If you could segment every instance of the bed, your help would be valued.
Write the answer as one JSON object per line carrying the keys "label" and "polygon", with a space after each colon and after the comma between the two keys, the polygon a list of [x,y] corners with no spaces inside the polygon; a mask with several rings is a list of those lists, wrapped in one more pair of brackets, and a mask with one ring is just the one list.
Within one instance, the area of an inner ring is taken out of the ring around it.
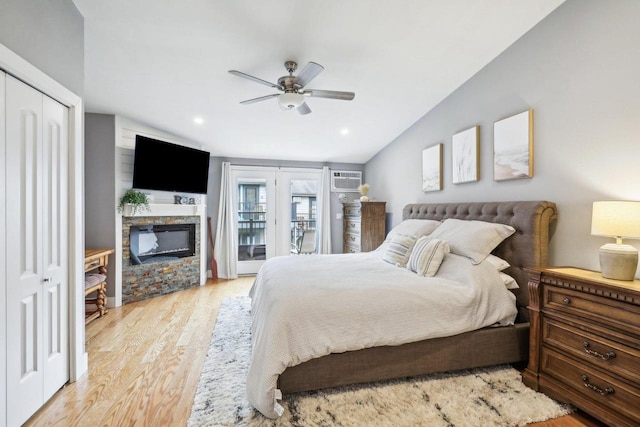
{"label": "bed", "polygon": [[[333,303],[337,307],[350,307],[345,303],[353,294],[362,299],[362,290],[367,284],[353,264],[371,271],[383,281],[391,282],[389,275],[394,268],[407,279],[406,269],[385,263],[375,264],[380,253],[308,256],[274,259],[263,266],[252,289],[252,336],[253,354],[247,385],[247,395],[251,403],[267,417],[276,418],[282,410],[278,402],[282,394],[438,372],[526,361],[528,356],[529,329],[527,275],[523,268],[546,265],[548,257],[548,242],[556,216],[556,204],[544,201],[519,201],[513,202],[422,204],[408,204],[403,211],[403,220],[450,223],[462,219],[466,223],[491,224],[496,227],[512,228],[513,232],[491,252],[511,265],[503,272],[514,278],[520,288],[507,291],[489,284],[485,292],[500,295],[500,302],[474,308],[485,325],[459,333],[430,331],[427,339],[414,339],[412,319],[403,312],[414,312],[413,301],[423,302],[415,287],[402,283],[402,292],[391,286],[380,291],[365,305],[375,307],[379,300],[406,298],[407,309],[390,314],[383,310],[371,320],[362,320],[371,323],[370,329],[358,329],[359,322],[350,318],[336,334],[336,338],[352,329],[365,336],[358,345],[338,341],[329,345],[321,339],[316,343],[316,333],[292,341],[273,337],[273,330],[285,337],[323,321],[312,312],[332,293],[340,297]],[[462,263],[460,254],[450,253],[437,275],[446,280],[449,275],[461,274],[456,263]],[[389,344],[374,332],[388,327],[402,342]],[[439,296],[438,302],[453,300],[467,291],[460,291],[455,294],[438,294],[440,286],[429,291]],[[278,308],[281,301],[302,309],[301,313],[290,316]],[[262,352],[266,346],[279,357],[283,353],[295,355],[270,364],[270,356]],[[489,268],[483,259],[468,270],[475,275],[478,270],[489,275]],[[336,329],[342,311],[333,311],[325,320]],[[289,288],[281,291],[278,281],[297,275],[301,279],[292,281]],[[312,262],[314,274],[301,275],[302,262]],[[355,284],[355,289],[341,288],[344,281]],[[456,323],[450,319],[438,326],[447,329],[449,323]],[[404,289],[408,290],[411,298],[406,297]],[[401,326],[392,325],[396,318]],[[511,307],[504,301],[511,298]],[[312,350],[300,347],[308,344]]]}

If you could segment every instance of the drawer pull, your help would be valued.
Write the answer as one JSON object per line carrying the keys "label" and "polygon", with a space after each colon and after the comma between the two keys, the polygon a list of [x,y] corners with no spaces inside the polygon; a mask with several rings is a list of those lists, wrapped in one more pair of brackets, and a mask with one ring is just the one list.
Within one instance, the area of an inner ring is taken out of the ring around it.
{"label": "drawer pull", "polygon": [[355,243],[356,239],[355,236],[350,236],[351,241],[354,241]]}
{"label": "drawer pull", "polygon": [[609,352],[605,354],[602,354],[596,351],[590,349],[590,344],[588,341],[584,341],[583,344],[586,353],[600,359],[604,360],[608,360],[616,357],[616,353],[612,351]]}
{"label": "drawer pull", "polygon": [[606,396],[610,394],[612,394],[616,391],[611,387],[608,387],[604,390],[599,387],[595,385],[590,383],[587,375],[583,374],[582,377],[583,382],[584,386],[593,391],[603,396]]}
{"label": "drawer pull", "polygon": [[567,305],[572,301],[568,298],[566,297],[562,300],[563,304]]}

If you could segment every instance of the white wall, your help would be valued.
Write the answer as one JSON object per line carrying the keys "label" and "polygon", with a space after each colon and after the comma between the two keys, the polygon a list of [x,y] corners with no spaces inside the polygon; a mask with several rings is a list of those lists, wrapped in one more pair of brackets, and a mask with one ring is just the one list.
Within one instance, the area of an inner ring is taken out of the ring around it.
{"label": "white wall", "polygon": [[[551,242],[551,264],[599,269],[598,247],[611,240],[590,235],[592,201],[613,199],[640,200],[640,25],[640,2],[635,0],[569,0],[375,156],[365,166],[365,173],[373,195],[379,200],[385,200],[394,225],[401,220],[402,208],[406,203],[525,200],[543,199],[557,203],[559,215],[556,231]],[[534,178],[503,182],[493,182],[493,121],[530,109],[534,109]],[[480,125],[480,182],[453,185],[451,177],[451,135],[475,125]],[[444,190],[439,192],[423,193],[421,189],[421,150],[440,142],[444,143]],[[640,248],[640,241],[629,240],[630,244]]]}
{"label": "white wall", "polygon": [[0,42],[74,93],[80,96],[84,94],[84,19],[76,7],[72,0],[57,0],[53,1],[31,0],[0,0]]}

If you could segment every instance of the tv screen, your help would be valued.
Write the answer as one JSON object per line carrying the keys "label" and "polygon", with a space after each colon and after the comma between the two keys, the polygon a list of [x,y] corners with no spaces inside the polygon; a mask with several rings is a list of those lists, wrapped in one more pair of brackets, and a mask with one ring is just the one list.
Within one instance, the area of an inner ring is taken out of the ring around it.
{"label": "tv screen", "polygon": [[203,194],[207,193],[208,176],[210,153],[205,151],[166,142],[142,136],[136,134],[136,143],[134,155],[133,182],[133,188]]}

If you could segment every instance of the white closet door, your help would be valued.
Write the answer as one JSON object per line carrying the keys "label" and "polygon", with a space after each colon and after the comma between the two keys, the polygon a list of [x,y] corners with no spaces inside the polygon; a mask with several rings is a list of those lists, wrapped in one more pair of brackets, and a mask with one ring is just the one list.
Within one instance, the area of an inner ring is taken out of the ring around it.
{"label": "white closet door", "polygon": [[8,421],[9,425],[22,423],[42,405],[43,387],[42,315],[43,279],[39,249],[42,245],[42,231],[38,213],[41,212],[42,148],[42,94],[9,76],[6,82],[6,162],[8,182],[6,188],[7,226],[7,367]]}
{"label": "white closet door", "polygon": [[68,109],[50,98],[43,96],[43,154],[42,171],[43,175],[42,218],[42,231],[43,239],[42,254],[44,279],[43,300],[43,307],[44,389],[44,401],[48,399],[69,380],[68,321],[68,288],[67,245],[68,234],[67,217],[67,178],[68,166],[67,162],[68,124]]}
{"label": "white closet door", "polygon": [[5,82],[6,74],[0,71],[0,175],[0,368],[0,425],[6,425],[6,403],[7,397],[6,390],[6,356],[7,350],[6,343],[7,339],[6,334],[6,262],[6,232],[5,209],[6,205],[5,200],[5,183],[6,181],[5,172]]}
{"label": "white closet door", "polygon": [[68,378],[67,301],[67,262],[66,255],[67,223],[66,200],[66,140],[66,113],[57,111],[44,95],[8,75],[6,81],[6,185],[7,303],[7,420],[9,425],[20,424],[30,417]]}

